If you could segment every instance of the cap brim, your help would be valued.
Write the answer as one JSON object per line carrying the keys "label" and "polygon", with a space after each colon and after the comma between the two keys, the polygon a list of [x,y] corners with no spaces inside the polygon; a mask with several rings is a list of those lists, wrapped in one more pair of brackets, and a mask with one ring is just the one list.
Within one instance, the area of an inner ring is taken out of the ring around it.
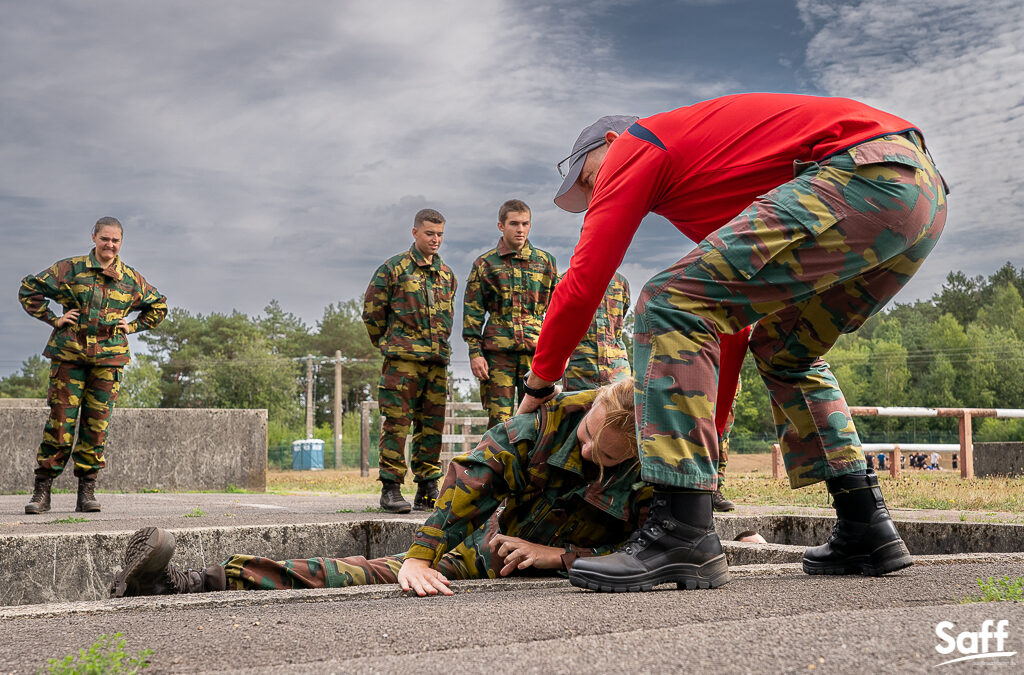
{"label": "cap brim", "polygon": [[576,182],[580,174],[588,152],[583,152],[571,165],[554,198],[554,203],[560,208],[568,212],[579,213],[587,210],[588,204],[584,191]]}

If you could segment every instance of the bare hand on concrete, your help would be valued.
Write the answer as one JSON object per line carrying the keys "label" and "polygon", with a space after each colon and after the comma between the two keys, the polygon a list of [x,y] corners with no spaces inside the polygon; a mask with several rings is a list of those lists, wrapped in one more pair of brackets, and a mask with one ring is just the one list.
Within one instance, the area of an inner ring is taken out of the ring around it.
{"label": "bare hand on concrete", "polygon": [[436,595],[440,593],[444,595],[454,595],[453,591],[449,588],[450,582],[445,576],[430,566],[429,561],[411,558],[406,558],[398,574],[398,582],[404,592],[414,591],[418,596],[423,597],[427,595]]}

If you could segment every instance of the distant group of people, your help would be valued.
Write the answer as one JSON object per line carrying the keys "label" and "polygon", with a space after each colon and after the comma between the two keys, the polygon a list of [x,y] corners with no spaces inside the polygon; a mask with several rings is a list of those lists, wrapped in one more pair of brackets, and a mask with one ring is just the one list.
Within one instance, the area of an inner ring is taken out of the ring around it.
{"label": "distant group of people", "polygon": [[[943,470],[941,456],[936,450],[929,454],[922,452],[900,453],[900,468],[906,468],[909,460],[909,468],[925,470]],[[890,459],[887,453],[879,451],[876,455],[865,454],[868,468],[874,468],[876,461],[879,470],[887,470]],[[951,464],[953,469],[958,469],[958,453],[952,453]]]}
{"label": "distant group of people", "polygon": [[[158,528],[142,529],[131,538],[114,595],[224,589],[338,585],[394,580],[419,594],[447,593],[449,579],[563,570],[573,585],[598,591],[645,591],[665,582],[687,589],[720,587],[731,579],[712,517],[726,425],[747,344],[767,388],[792,488],[825,482],[836,510],[837,523],[826,543],[804,551],[805,573],[885,575],[913,564],[892,520],[838,384],[823,356],[843,333],[854,331],[891,299],[920,267],[944,228],[947,189],[926,150],[922,132],[906,120],[848,99],[775,94],[741,94],[714,99],[646,118],[609,115],[583,130],[559,169],[563,177],[554,202],[569,212],[587,212],[569,270],[559,281],[553,257],[529,244],[530,210],[520,201],[499,212],[499,246],[476,259],[467,282],[463,331],[492,425],[479,447],[453,460],[441,491],[436,456],[444,390],[438,374],[448,360],[456,277],[438,255],[445,218],[431,209],[415,217],[412,247],[379,268],[365,297],[367,331],[386,357],[381,379],[381,504],[390,510],[405,510],[399,484],[406,472],[400,441],[411,424],[415,431],[412,461],[419,505],[434,509],[404,555],[381,559],[322,559],[274,561],[240,555],[208,570],[176,570],[170,563],[174,539]],[[26,279],[27,309],[55,326],[55,336],[77,344],[73,359],[95,359],[101,343],[127,356],[123,332],[154,326],[167,310],[162,298],[138,276],[112,264],[110,245],[99,248],[78,266],[93,287],[54,268],[52,285],[39,288]],[[594,319],[646,214],[661,214],[698,247],[647,283],[635,306],[634,382],[626,378],[596,391],[556,392]],[[81,310],[67,330],[39,303],[46,296]],[[59,470],[53,452],[40,450],[40,477]],[[96,465],[82,449],[83,478]],[[130,309],[143,312],[135,322],[121,324]],[[104,309],[108,296],[124,304]],[[521,398],[514,417],[512,392]]]}

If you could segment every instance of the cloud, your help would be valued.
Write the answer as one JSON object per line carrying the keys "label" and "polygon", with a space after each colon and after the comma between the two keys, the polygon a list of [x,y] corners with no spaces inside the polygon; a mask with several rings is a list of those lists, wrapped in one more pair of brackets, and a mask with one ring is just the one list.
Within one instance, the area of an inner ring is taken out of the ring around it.
{"label": "cloud", "polygon": [[802,19],[813,34],[807,46],[806,66],[825,93],[856,98],[899,115],[921,126],[936,163],[952,187],[946,230],[932,255],[901,298],[929,295],[951,269],[989,275],[1008,259],[1018,265],[1024,260],[1024,238],[1019,235],[1019,215],[1024,209],[1024,165],[1014,159],[1024,151],[1024,6],[1016,0],[995,0],[981,3],[968,0],[945,0],[941,2],[895,3],[885,0],[797,0]]}

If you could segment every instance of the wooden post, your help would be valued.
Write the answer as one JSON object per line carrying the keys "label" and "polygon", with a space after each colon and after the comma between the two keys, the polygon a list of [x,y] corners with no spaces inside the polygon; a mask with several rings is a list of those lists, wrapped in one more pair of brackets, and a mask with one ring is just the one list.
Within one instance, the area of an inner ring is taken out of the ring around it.
{"label": "wooden post", "polygon": [[360,477],[369,477],[369,445],[370,405],[368,401],[361,402],[361,431],[360,454]]}
{"label": "wooden post", "polygon": [[306,399],[306,439],[313,439],[313,359],[312,355],[307,355],[307,376]]}
{"label": "wooden post", "polygon": [[341,354],[340,350],[336,350],[335,354],[334,403],[334,465],[336,470],[342,469],[342,446],[343,424],[343,408],[342,403],[343,399]]}
{"label": "wooden post", "polygon": [[964,410],[959,421],[960,462],[961,478],[974,478],[972,426],[972,417],[969,410]]}
{"label": "wooden post", "polygon": [[780,445],[777,443],[772,445],[771,459],[772,467],[772,477],[777,479],[781,477],[780,472],[782,461]]}
{"label": "wooden post", "polygon": [[898,444],[896,444],[890,454],[890,476],[894,479],[899,479],[901,476],[901,451]]}

